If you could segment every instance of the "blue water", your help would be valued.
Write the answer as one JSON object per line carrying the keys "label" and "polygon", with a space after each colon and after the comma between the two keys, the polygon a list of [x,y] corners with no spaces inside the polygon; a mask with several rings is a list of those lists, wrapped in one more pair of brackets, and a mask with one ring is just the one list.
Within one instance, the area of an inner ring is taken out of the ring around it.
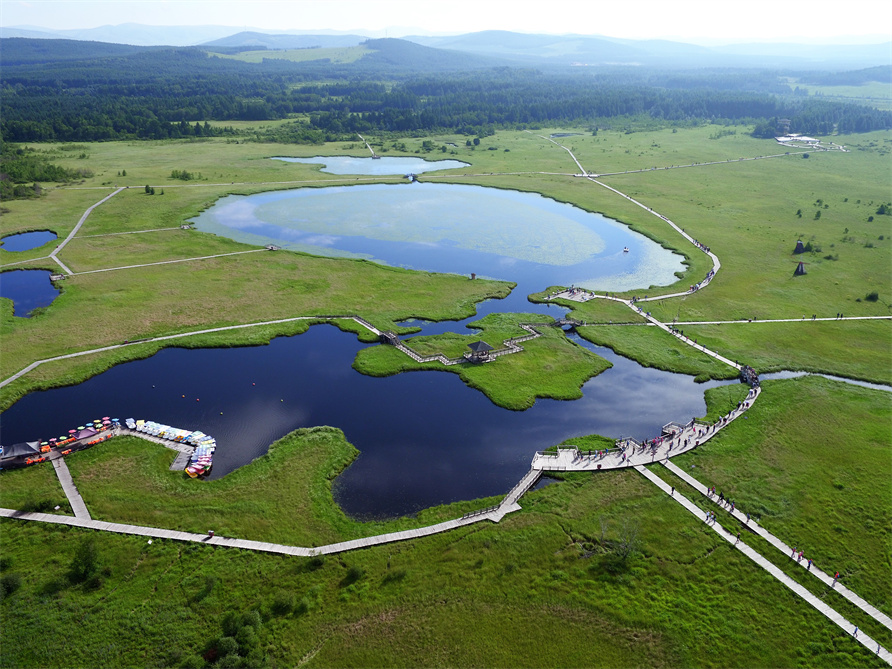
{"label": "blue water", "polygon": [[270,443],[298,427],[328,425],[340,428],[362,454],[335,482],[336,499],[345,511],[354,516],[391,517],[441,503],[506,493],[528,469],[534,452],[573,437],[595,433],[611,436],[653,437],[669,421],[685,422],[705,413],[704,390],[722,383],[695,384],[692,378],[648,368],[576,339],[614,364],[612,368],[584,384],[584,398],[570,402],[541,400],[523,413],[499,408],[478,391],[467,388],[457,375],[449,373],[413,372],[386,378],[365,377],[351,368],[352,359],[365,344],[331,326],[320,325],[299,336],[275,338],[269,346],[216,349],[165,349],[147,359],[121,364],[79,385],[28,394],[2,414],[2,443],[57,436],[98,416],[146,418],[187,429],[199,429],[217,438],[213,477],[221,477],[266,452]]}
{"label": "blue water", "polygon": [[328,157],[318,156],[311,158],[276,157],[272,159],[294,163],[323,165],[320,171],[337,175],[360,175],[383,176],[417,174],[426,172],[469,167],[467,163],[455,160],[448,160],[428,161],[422,158],[406,157],[383,157],[376,159],[369,157],[359,158],[347,156]]}
{"label": "blue water", "polygon": [[49,306],[61,292],[50,281],[51,272],[44,270],[14,270],[0,273],[0,297],[13,300],[14,316],[29,317],[30,312],[37,308]]}
{"label": "blue water", "polygon": [[0,248],[10,252],[21,252],[37,248],[57,238],[55,233],[48,231],[34,231],[15,234],[0,239]]}
{"label": "blue water", "polygon": [[420,270],[464,274],[513,281],[524,296],[557,285],[574,285],[602,291],[620,291],[669,285],[677,281],[676,272],[684,271],[683,259],[616,221],[537,194],[465,185],[418,183],[393,185],[383,184],[300,189],[247,196],[227,196],[192,221],[198,229],[256,245],[274,243],[290,249],[329,256],[360,257],[391,265]]}

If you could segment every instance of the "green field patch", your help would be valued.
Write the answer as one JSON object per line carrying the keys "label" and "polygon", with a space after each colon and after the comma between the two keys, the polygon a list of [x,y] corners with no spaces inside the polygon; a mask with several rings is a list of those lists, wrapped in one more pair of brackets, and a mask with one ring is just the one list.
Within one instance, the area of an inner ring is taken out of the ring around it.
{"label": "green field patch", "polygon": [[732,379],[738,376],[737,370],[680,341],[671,335],[656,327],[642,325],[595,325],[576,328],[579,335],[595,344],[611,348],[615,353],[634,360],[643,366],[692,375],[703,381],[710,379]]}
{"label": "green field patch", "polygon": [[811,322],[807,319],[797,323],[735,323],[716,325],[688,325],[680,326],[688,337],[697,338],[699,343],[729,358],[754,367],[760,373],[789,370],[823,373],[892,385],[892,320]]}
{"label": "green field patch", "polygon": [[70,506],[58,480],[52,463],[48,461],[43,463],[27,466],[23,468],[0,471],[0,507],[22,511],[49,513],[71,514]]}

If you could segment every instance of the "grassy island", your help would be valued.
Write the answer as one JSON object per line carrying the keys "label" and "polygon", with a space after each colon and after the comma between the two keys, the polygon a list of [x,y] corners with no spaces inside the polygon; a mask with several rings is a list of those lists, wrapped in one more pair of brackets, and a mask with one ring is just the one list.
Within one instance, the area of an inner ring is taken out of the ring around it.
{"label": "grassy island", "polygon": [[401,372],[430,370],[451,372],[459,375],[466,384],[483,392],[497,405],[516,410],[530,408],[538,397],[572,401],[580,397],[582,383],[612,366],[607,361],[568,340],[561,329],[550,326],[554,319],[538,314],[492,314],[467,326],[481,332],[471,335],[448,334],[413,337],[405,340],[405,344],[421,356],[442,355],[455,360],[469,351],[468,345],[481,339],[495,349],[501,349],[505,341],[513,337],[525,336],[530,333],[520,328],[519,323],[539,323],[540,337],[522,343],[523,352],[498,357],[491,362],[482,364],[468,362],[448,366],[440,362],[417,362],[396,348],[385,346],[363,349],[356,357],[353,368],[372,376],[389,376]]}

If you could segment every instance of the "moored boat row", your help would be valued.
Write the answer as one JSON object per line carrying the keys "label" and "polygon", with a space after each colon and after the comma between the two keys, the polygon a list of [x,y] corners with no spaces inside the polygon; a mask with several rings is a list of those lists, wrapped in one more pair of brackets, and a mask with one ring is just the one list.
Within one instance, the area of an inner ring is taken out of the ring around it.
{"label": "moored boat row", "polygon": [[198,430],[193,431],[182,429],[151,421],[129,418],[125,420],[125,426],[131,430],[178,443],[188,444],[195,447],[191,455],[190,464],[184,469],[188,476],[194,478],[208,474],[212,466],[213,454],[216,448],[216,442],[214,438]]}

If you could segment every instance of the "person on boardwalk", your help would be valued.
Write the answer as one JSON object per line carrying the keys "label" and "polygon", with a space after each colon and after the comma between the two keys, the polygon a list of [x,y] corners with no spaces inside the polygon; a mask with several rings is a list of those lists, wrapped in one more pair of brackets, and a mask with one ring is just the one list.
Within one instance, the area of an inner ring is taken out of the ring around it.
{"label": "person on boardwalk", "polygon": [[809,572],[813,561],[812,559],[808,559],[807,568],[807,569]]}
{"label": "person on boardwalk", "polygon": [[740,531],[738,531],[736,537],[735,546],[740,540]]}
{"label": "person on boardwalk", "polygon": [[675,496],[674,495],[674,493],[675,489],[673,485],[671,488],[671,495]]}
{"label": "person on boardwalk", "polygon": [[857,638],[858,634],[858,629],[857,625],[854,629],[853,636]]}
{"label": "person on boardwalk", "polygon": [[837,571],[834,576],[832,585],[831,587],[835,586],[835,585],[838,580],[840,576],[839,572]]}

